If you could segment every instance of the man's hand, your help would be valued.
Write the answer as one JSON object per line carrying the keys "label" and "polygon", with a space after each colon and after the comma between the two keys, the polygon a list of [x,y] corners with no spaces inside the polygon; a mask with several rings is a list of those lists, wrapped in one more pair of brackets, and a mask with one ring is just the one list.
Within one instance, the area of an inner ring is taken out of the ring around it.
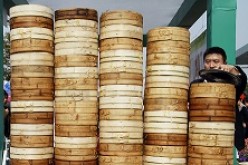
{"label": "man's hand", "polygon": [[240,73],[236,67],[231,65],[220,65],[218,69],[223,70],[230,73],[234,75],[239,75]]}

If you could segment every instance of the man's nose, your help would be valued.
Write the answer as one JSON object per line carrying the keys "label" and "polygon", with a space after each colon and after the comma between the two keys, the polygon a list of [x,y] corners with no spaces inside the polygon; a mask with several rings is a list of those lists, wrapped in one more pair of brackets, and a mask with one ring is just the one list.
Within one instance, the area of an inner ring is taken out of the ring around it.
{"label": "man's nose", "polygon": [[211,61],[209,66],[210,66],[211,69],[216,68],[216,64],[212,61]]}

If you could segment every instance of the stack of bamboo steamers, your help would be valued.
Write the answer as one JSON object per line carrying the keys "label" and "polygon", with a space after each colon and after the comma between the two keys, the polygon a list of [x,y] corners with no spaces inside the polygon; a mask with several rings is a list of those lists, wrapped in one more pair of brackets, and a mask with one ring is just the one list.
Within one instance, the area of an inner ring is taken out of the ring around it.
{"label": "stack of bamboo steamers", "polygon": [[142,44],[143,32],[143,19],[140,14],[130,11],[119,10],[117,11],[109,11],[102,14],[100,21],[100,92],[99,113],[100,117],[99,124],[99,165],[106,165],[114,164],[123,165],[128,164],[131,165],[142,165],[143,143],[143,129],[142,106],[143,70],[142,64],[143,62]]}
{"label": "stack of bamboo steamers", "polygon": [[37,5],[22,5],[10,8],[10,39],[11,43],[10,56],[10,60],[12,68],[11,77],[11,91],[12,95],[11,110],[11,139],[10,156],[12,165],[29,164],[48,164],[52,163],[53,157],[53,98],[54,87],[53,76],[54,78],[53,69],[54,62],[53,57],[54,50],[53,45],[53,11],[49,8]]}
{"label": "stack of bamboo steamers", "polygon": [[188,130],[187,106],[189,83],[189,51],[190,47],[189,38],[189,31],[186,29],[174,27],[162,27],[153,29],[148,32],[147,59],[147,67],[145,88],[144,111],[144,165],[157,164],[155,165],[164,164],[175,164],[186,165],[187,159],[187,128]]}
{"label": "stack of bamboo steamers", "polygon": [[236,90],[233,84],[217,83],[196,83],[191,85],[190,92],[190,111],[189,115],[190,119],[189,126],[189,137],[188,158],[189,164],[197,164],[201,165],[210,164],[220,165],[227,164],[232,164],[233,160],[234,133],[235,110],[236,100],[235,102]]}
{"label": "stack of bamboo steamers", "polygon": [[98,109],[97,90],[98,72],[97,74],[98,48],[98,34],[97,11],[90,9],[85,9],[79,8],[77,9],[67,9],[55,11],[55,92],[55,161],[56,165],[73,164],[82,164],[95,165],[97,161],[96,159],[97,135]]}

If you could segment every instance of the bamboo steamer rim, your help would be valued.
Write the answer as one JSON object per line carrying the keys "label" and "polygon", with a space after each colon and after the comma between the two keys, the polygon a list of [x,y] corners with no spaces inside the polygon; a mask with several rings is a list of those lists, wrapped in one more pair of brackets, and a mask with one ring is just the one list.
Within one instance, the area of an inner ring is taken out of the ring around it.
{"label": "bamboo steamer rim", "polygon": [[58,144],[58,143],[65,144],[96,144],[97,142],[97,137],[63,137],[55,136],[55,143]]}
{"label": "bamboo steamer rim", "polygon": [[32,160],[32,161],[34,160],[49,159],[53,158],[53,154],[48,154],[42,155],[44,154],[40,155],[26,155],[14,154],[10,154],[10,159],[13,160],[11,159],[25,160],[29,160],[27,161]]}
{"label": "bamboo steamer rim", "polygon": [[144,157],[136,155],[134,156],[119,156],[121,155],[115,156],[117,155],[113,156],[99,155],[99,162],[104,163],[104,164],[107,163],[128,163],[126,162],[131,163],[142,163],[143,159],[142,158]]}
{"label": "bamboo steamer rim", "polygon": [[144,128],[144,133],[160,133],[165,134],[163,133],[168,134],[187,134],[187,129],[178,129],[172,128],[174,129],[168,128],[170,129],[165,128],[167,129],[163,128],[164,129],[158,128]]}
{"label": "bamboo steamer rim", "polygon": [[214,129],[220,129],[224,130],[222,129],[229,130],[234,130],[234,123],[230,122],[191,122],[193,121],[189,122],[189,128],[196,128],[211,129],[209,128]]}
{"label": "bamboo steamer rim", "polygon": [[118,132],[125,133],[142,132],[143,134],[143,129],[142,127],[130,126],[121,126],[123,127],[115,126],[100,126],[99,128],[99,132],[102,133],[120,133]]}
{"label": "bamboo steamer rim", "polygon": [[100,18],[100,20],[101,22],[106,20],[125,19],[131,19],[132,21],[132,19],[143,22],[143,16],[139,13],[134,11],[128,10],[108,10],[104,12],[103,12]]}
{"label": "bamboo steamer rim", "polygon": [[113,38],[117,37],[118,38],[126,38],[124,37],[129,38],[138,39],[142,41],[143,41],[143,32],[137,32],[129,30],[121,31],[123,30],[116,30],[114,31],[102,32],[100,35],[100,40],[105,39]]}
{"label": "bamboo steamer rim", "polygon": [[40,39],[52,40],[53,42],[53,31],[49,29],[45,28],[41,28],[34,27],[30,28],[20,28],[12,29],[10,32],[10,41],[21,39],[31,38]]}
{"label": "bamboo steamer rim", "polygon": [[13,107],[14,109],[14,107],[18,108],[23,107],[53,107],[53,101],[47,101],[39,100],[41,101],[34,100],[30,101],[32,100],[28,101],[30,100],[27,100],[23,101],[11,101],[11,107]]}
{"label": "bamboo steamer rim", "polygon": [[69,148],[67,149],[71,148],[75,149],[74,148],[76,149],[77,148],[86,148],[84,149],[92,148],[96,148],[97,146],[97,144],[92,144],[94,143],[90,144],[89,143],[87,144],[71,144],[67,143],[69,144],[57,143],[55,141],[55,147],[58,148]]}
{"label": "bamboo steamer rim", "polygon": [[174,155],[175,153],[175,157],[177,154],[186,154],[187,152],[187,146],[165,146],[149,145],[144,145],[144,150],[145,154],[153,152],[154,154],[155,155],[164,153],[165,154],[169,154]]}
{"label": "bamboo steamer rim", "polygon": [[87,8],[66,8],[64,9],[56,10],[55,13],[55,21],[67,19],[79,19],[92,20],[97,22],[98,20],[98,14],[96,10],[95,9]]}
{"label": "bamboo steamer rim", "polygon": [[96,56],[98,56],[98,52],[97,49],[81,48],[75,48],[73,49],[64,49],[56,50],[55,52],[55,56],[68,56],[68,54],[77,55],[90,55],[98,57]]}
{"label": "bamboo steamer rim", "polygon": [[188,74],[189,74],[189,67],[184,66],[170,65],[150,65],[152,66],[147,66],[147,69],[146,69],[148,72],[153,71],[165,71],[163,70],[167,71],[169,70],[173,71],[177,71],[184,72]]}
{"label": "bamboo steamer rim", "polygon": [[89,74],[93,74],[97,73],[97,67],[62,67],[60,68],[55,68],[55,73],[64,73],[62,74],[69,73],[82,73]]}
{"label": "bamboo steamer rim", "polygon": [[113,62],[128,61],[138,63],[143,63],[143,59],[141,58],[132,57],[128,57],[122,58],[124,57],[112,57],[110,58],[104,58],[100,59],[100,63],[109,62]]}
{"label": "bamboo steamer rim", "polygon": [[78,156],[82,155],[80,156],[86,156],[95,155],[96,153],[96,149],[92,148],[85,149],[85,148],[68,149],[64,148],[55,148],[55,155],[62,155],[60,156],[65,155]]}
{"label": "bamboo steamer rim", "polygon": [[189,133],[189,137],[190,141],[189,139],[190,142],[200,140],[198,141],[207,140],[209,143],[209,141],[216,142],[233,142],[234,140],[234,136],[232,135],[217,135],[201,134],[195,134]]}
{"label": "bamboo steamer rim", "polygon": [[117,57],[115,56],[120,57],[130,57],[143,58],[143,54],[142,51],[138,50],[134,50],[122,49],[117,49],[115,50],[108,50],[100,51],[100,58],[104,58]]}
{"label": "bamboo steamer rim", "polygon": [[[82,97],[81,101],[85,100],[87,101],[87,97],[92,97],[91,100],[94,99],[96,99],[97,95],[97,90],[81,90],[77,89],[71,90],[64,89],[66,90],[57,90],[59,89],[55,90],[55,96],[59,96],[60,96],[59,98],[57,97],[55,99],[55,101],[59,101],[64,99],[69,100],[73,100],[69,98],[67,98],[65,97],[71,96],[75,99],[72,99],[76,101],[81,100],[76,98],[77,97]],[[91,99],[89,98],[88,98],[89,101]]]}
{"label": "bamboo steamer rim", "polygon": [[139,27],[143,27],[143,22],[137,21],[138,20],[123,19],[116,19],[114,20],[105,20],[100,22],[100,27],[103,27],[111,25],[118,25],[120,24],[131,25]]}
{"label": "bamboo steamer rim", "polygon": [[99,141],[99,143],[107,143],[118,144],[122,143],[129,144],[143,144],[143,138],[134,139],[128,138],[100,138]]}
{"label": "bamboo steamer rim", "polygon": [[214,147],[210,146],[212,147],[206,146],[189,146],[189,153],[203,154],[216,155],[228,155],[226,154],[232,155],[233,153],[233,147]]}
{"label": "bamboo steamer rim", "polygon": [[10,18],[26,16],[38,16],[50,18],[52,19],[53,17],[53,13],[52,9],[48,7],[43,5],[33,4],[29,4],[27,5],[24,4],[16,6],[10,8]]}
{"label": "bamboo steamer rim", "polygon": [[163,110],[160,110],[156,111],[145,111],[144,114],[145,117],[174,117],[183,118],[187,118],[188,116],[188,112],[180,111],[175,111]]}
{"label": "bamboo steamer rim", "polygon": [[225,135],[234,135],[234,130],[222,129],[213,129],[197,128],[189,128],[189,133],[196,134],[205,134],[220,135],[218,134]]}
{"label": "bamboo steamer rim", "polygon": [[112,25],[104,26],[100,28],[100,33],[102,33],[100,34],[109,32],[114,31],[120,31],[118,30],[125,31],[132,31],[138,33],[143,33],[143,29],[142,27],[138,27],[133,25],[123,24],[114,24],[116,25]]}
{"label": "bamboo steamer rim", "polygon": [[143,127],[143,122],[141,121],[132,121],[116,120],[111,121],[109,120],[100,120],[99,122],[99,126],[101,127],[108,126],[106,127],[111,126],[115,126],[130,127],[128,126],[133,127]]}
{"label": "bamboo steamer rim", "polygon": [[115,104],[121,103],[125,103],[138,104],[142,104],[143,102],[143,101],[142,97],[131,97],[119,96],[116,96],[112,97],[100,97],[100,104],[117,103]]}
{"label": "bamboo steamer rim", "polygon": [[92,20],[78,19],[65,19],[63,20],[57,20],[55,23],[55,28],[64,27],[85,27],[98,28],[98,26],[97,21]]}
{"label": "bamboo steamer rim", "polygon": [[63,155],[55,155],[55,159],[64,160],[69,161],[67,160],[72,161],[80,161],[84,162],[96,160],[97,159],[96,155],[86,156],[79,156],[65,155],[67,156]]}
{"label": "bamboo steamer rim", "polygon": [[35,148],[28,148],[12,147],[11,145],[10,150],[10,154],[30,155],[41,155],[52,154],[54,153],[54,149],[53,147],[49,147]]}
{"label": "bamboo steamer rim", "polygon": [[55,56],[51,53],[47,52],[23,52],[19,53],[15,53],[10,55],[10,59],[13,60],[21,60],[25,59],[26,61],[26,59],[33,60],[49,60],[53,61],[54,57]]}
{"label": "bamboo steamer rim", "polygon": [[164,38],[163,37],[171,36],[171,37],[175,36],[179,36],[184,38],[184,37],[189,39],[190,35],[190,33],[188,29],[180,27],[158,27],[154,28],[148,31],[147,35],[148,37],[148,42],[152,41],[156,41],[156,38],[155,40],[151,40],[151,38],[156,37],[161,38],[163,40]]}
{"label": "bamboo steamer rim", "polygon": [[189,85],[189,79],[186,77],[176,76],[172,76],[174,75],[170,76],[169,75],[167,76],[147,76],[146,79],[146,84],[158,82],[162,82],[160,81],[167,83],[177,83]]}
{"label": "bamboo steamer rim", "polygon": [[134,139],[138,138],[142,139],[143,137],[143,132],[118,132],[112,133],[104,132],[100,132],[99,135],[100,138],[127,138]]}
{"label": "bamboo steamer rim", "polygon": [[43,106],[39,107],[35,107],[36,106],[32,107],[23,107],[19,108],[13,107],[11,108],[11,112],[16,113],[14,112],[19,113],[25,112],[23,113],[28,112],[35,112],[33,113],[38,112],[54,112],[54,108],[52,107],[41,107]]}
{"label": "bamboo steamer rim", "polygon": [[97,43],[97,39],[84,37],[69,37],[65,38],[57,38],[54,40],[55,46],[57,43],[64,42],[92,42]]}
{"label": "bamboo steamer rim", "polygon": [[186,131],[187,127],[187,124],[185,123],[162,123],[148,122],[150,123],[145,122],[144,124],[144,128],[161,128],[161,129],[165,128],[169,129],[167,128],[174,129],[185,129]]}
{"label": "bamboo steamer rim", "polygon": [[98,48],[98,44],[93,42],[92,43],[88,42],[83,42],[77,41],[79,42],[61,42],[56,44],[55,47],[55,51],[58,50],[62,49],[75,48],[87,48],[96,49]]}
{"label": "bamboo steamer rim", "polygon": [[97,28],[85,27],[78,26],[76,27],[61,27],[55,28],[55,34],[59,32],[61,32],[74,31],[79,32],[84,31],[93,33],[97,33],[98,29]]}
{"label": "bamboo steamer rim", "polygon": [[31,130],[39,131],[46,130],[51,130],[53,129],[53,125],[51,124],[11,124],[11,129],[24,130],[28,130],[26,131]]}
{"label": "bamboo steamer rim", "polygon": [[186,124],[188,123],[188,119],[187,118],[183,118],[175,117],[174,118],[170,117],[144,117],[144,122],[146,123],[150,123],[150,122],[154,123],[158,122],[156,123],[169,123],[182,124]]}
{"label": "bamboo steamer rim", "polygon": [[66,38],[70,37],[83,38],[98,39],[98,35],[97,32],[93,31],[89,31],[79,30],[81,31],[77,30],[79,31],[70,30],[72,31],[66,30],[62,31],[56,31],[55,34],[55,40],[57,39]]}
{"label": "bamboo steamer rim", "polygon": [[227,83],[223,83],[213,82],[209,82],[207,83],[194,83],[190,86],[195,87],[223,87],[230,88],[234,88],[234,85]]}
{"label": "bamboo steamer rim", "polygon": [[143,90],[143,87],[142,86],[134,85],[107,85],[103,86],[100,86],[100,92],[102,91],[106,91],[106,92],[118,90],[119,92],[119,90],[124,91],[137,91],[139,92]]}
{"label": "bamboo steamer rim", "polygon": [[143,158],[144,162],[159,164],[167,164],[165,163],[172,164],[170,163],[175,164],[185,164],[186,162],[186,158],[178,158],[164,157],[150,156],[144,155]]}

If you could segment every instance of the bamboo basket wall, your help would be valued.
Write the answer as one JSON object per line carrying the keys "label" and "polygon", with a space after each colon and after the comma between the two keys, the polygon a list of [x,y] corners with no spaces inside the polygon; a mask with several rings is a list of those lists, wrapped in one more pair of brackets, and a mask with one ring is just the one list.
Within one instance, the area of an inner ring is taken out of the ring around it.
{"label": "bamboo basket wall", "polygon": [[11,74],[11,93],[12,97],[11,108],[11,115],[10,156],[12,165],[17,165],[21,164],[25,165],[36,164],[53,164],[53,155],[54,151],[53,146],[53,102],[54,94],[53,69],[54,65],[53,28],[53,11],[47,7],[39,5],[21,5],[10,8],[10,39],[11,45],[10,52]]}
{"label": "bamboo basket wall", "polygon": [[143,101],[142,97],[143,81],[142,73],[143,75],[143,48],[142,44],[143,30],[143,19],[140,14],[132,11],[120,10],[110,11],[104,12],[101,16],[100,21],[100,85],[99,116],[100,114],[99,125],[99,165],[106,165],[114,164],[125,165],[142,165],[143,143],[143,122],[142,111]]}
{"label": "bamboo basket wall", "polygon": [[98,56],[98,32],[97,11],[93,9],[79,8],[73,9],[63,9],[55,11],[55,92],[55,161],[56,165],[73,164],[73,165],[86,164],[94,165],[97,164],[97,154],[96,150],[97,146],[97,132],[98,110],[97,88],[98,78],[98,70],[97,66]]}
{"label": "bamboo basket wall", "polygon": [[198,164],[200,165],[211,164],[221,165],[226,164],[233,164],[234,128],[235,114],[235,110],[236,100],[235,102],[236,91],[234,85],[221,83],[196,83],[191,85],[190,92],[190,111],[189,115],[190,119],[189,126],[189,135],[188,162],[189,165]]}
{"label": "bamboo basket wall", "polygon": [[174,27],[161,27],[152,29],[148,32],[147,59],[144,106],[144,165],[157,164],[155,165],[164,164],[177,164],[186,165],[187,153],[187,137],[188,119],[187,106],[189,83],[189,51],[190,47],[189,38],[189,32],[187,29]]}

